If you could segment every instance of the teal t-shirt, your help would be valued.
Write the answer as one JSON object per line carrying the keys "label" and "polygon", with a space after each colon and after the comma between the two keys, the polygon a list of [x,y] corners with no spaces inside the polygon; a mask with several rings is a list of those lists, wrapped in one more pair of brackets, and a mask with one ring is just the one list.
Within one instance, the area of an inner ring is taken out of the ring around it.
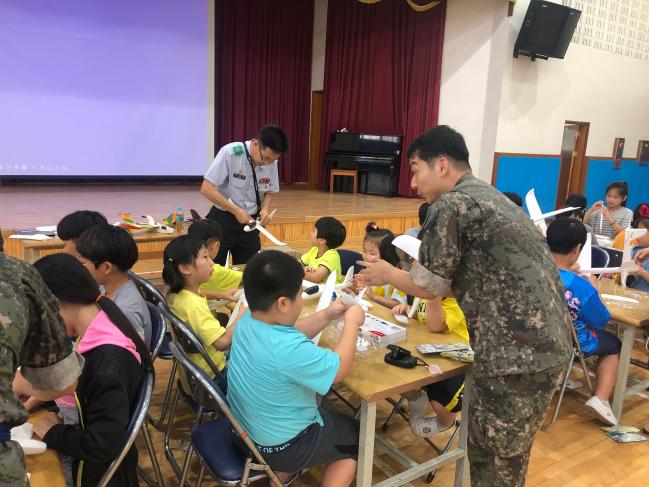
{"label": "teal t-shirt", "polygon": [[265,446],[279,445],[292,438],[313,423],[323,424],[316,401],[316,393],[323,395],[328,392],[338,371],[340,363],[340,356],[331,350],[320,347],[294,327],[267,324],[253,318],[247,311],[237,324],[233,335],[228,366],[228,399],[234,416],[255,443]]}

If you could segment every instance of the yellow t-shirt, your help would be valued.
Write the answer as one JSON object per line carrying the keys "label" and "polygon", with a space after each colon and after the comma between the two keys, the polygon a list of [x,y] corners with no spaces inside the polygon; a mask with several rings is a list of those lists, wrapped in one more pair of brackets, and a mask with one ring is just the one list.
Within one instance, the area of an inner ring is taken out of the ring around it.
{"label": "yellow t-shirt", "polygon": [[242,273],[243,272],[224,267],[218,264],[214,264],[212,274],[209,280],[201,285],[199,289],[203,292],[220,292],[229,290],[234,288],[238,288],[242,279]]}
{"label": "yellow t-shirt", "polygon": [[394,300],[402,304],[406,304],[407,300],[407,295],[403,292],[397,289],[390,285],[387,284],[382,286],[375,286],[371,288],[371,292],[376,295],[382,297]]}
{"label": "yellow t-shirt", "polygon": [[[220,371],[226,366],[226,358],[224,353],[214,348],[213,343],[227,331],[219,322],[210,311],[206,298],[184,289],[177,294],[170,294],[169,298],[170,306],[173,312],[191,328],[198,336],[201,342],[210,357]],[[213,373],[207,363],[198,353],[189,354],[192,360],[204,371],[212,377]]]}
{"label": "yellow t-shirt", "polygon": [[338,283],[342,282],[342,275],[340,257],[338,253],[335,249],[327,249],[321,257],[317,257],[318,252],[318,248],[314,246],[306,253],[301,256],[301,261],[305,266],[309,266],[316,271],[321,265],[327,268],[330,273],[335,270],[336,272],[336,282]]}
{"label": "yellow t-shirt", "polygon": [[[469,343],[469,335],[465,317],[455,298],[446,297],[442,299],[441,304],[444,313],[446,325],[449,332],[466,343]],[[422,300],[420,305],[417,310],[417,319],[421,324],[426,324],[426,316],[427,300]]]}

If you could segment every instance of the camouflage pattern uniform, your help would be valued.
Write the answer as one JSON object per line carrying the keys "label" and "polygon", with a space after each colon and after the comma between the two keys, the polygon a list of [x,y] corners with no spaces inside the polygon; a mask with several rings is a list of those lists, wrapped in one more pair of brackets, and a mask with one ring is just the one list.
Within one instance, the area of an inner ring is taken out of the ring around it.
{"label": "camouflage pattern uniform", "polygon": [[[21,403],[13,394],[12,383],[16,370],[20,365],[22,374],[37,390],[50,391],[63,390],[75,381],[80,374],[83,366],[83,358],[72,350],[72,344],[66,333],[64,324],[58,313],[58,303],[33,267],[24,262],[0,253],[0,422],[10,425],[16,425],[24,423],[28,415]],[[0,485],[4,487],[27,487],[24,456],[19,444],[9,441],[0,442]]]}
{"label": "camouflage pattern uniform", "polygon": [[524,486],[531,446],[562,373],[569,361],[571,348],[568,332],[571,324],[564,298],[562,282],[545,240],[524,212],[493,187],[467,173],[451,191],[444,194],[431,205],[421,237],[420,260],[410,271],[414,283],[437,295],[455,295],[465,315],[475,358],[473,371],[475,384],[470,402],[468,419],[469,423],[468,455],[473,486]]}

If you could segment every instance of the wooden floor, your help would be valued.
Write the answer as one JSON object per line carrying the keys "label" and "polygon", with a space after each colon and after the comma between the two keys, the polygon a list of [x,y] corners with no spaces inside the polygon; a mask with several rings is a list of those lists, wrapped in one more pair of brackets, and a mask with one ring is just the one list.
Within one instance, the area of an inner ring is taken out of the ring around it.
{"label": "wooden floor", "polygon": [[[44,225],[54,225],[65,215],[75,210],[86,209],[101,211],[109,221],[118,221],[121,213],[129,212],[137,218],[148,213],[159,221],[181,206],[189,217],[189,208],[194,208],[204,217],[211,205],[200,193],[198,184],[181,185],[82,185],[18,186],[0,187],[0,228],[24,229]],[[413,198],[372,196],[346,193],[329,193],[297,185],[281,187],[280,192],[273,196],[273,207],[278,209],[274,222],[288,222],[327,215],[338,217],[374,217],[386,214],[416,216],[420,200]]]}
{"label": "wooden floor", "polygon": [[[649,442],[619,444],[608,438],[600,428],[601,424],[589,414],[581,399],[574,393],[567,392],[560,411],[559,419],[549,431],[539,431],[532,453],[527,482],[528,487],[582,486],[587,487],[639,487],[649,485]],[[431,449],[421,440],[413,437],[407,424],[398,417],[386,433],[380,432],[380,427],[390,410],[388,402],[379,403],[377,414],[377,433],[383,435],[417,462],[432,457]],[[649,396],[635,396],[626,400],[622,424],[639,426],[649,418]],[[377,445],[373,481],[375,483],[401,470]],[[152,409],[155,416],[159,410],[170,367],[168,362],[160,361],[156,363],[157,377]],[[162,444],[162,434],[153,429],[154,440],[167,485],[176,486],[178,482],[164,456]],[[187,437],[191,414],[189,408],[183,408],[181,412],[182,421],[172,444],[179,459],[182,454],[183,438]],[[441,469],[431,485],[441,487],[453,486],[454,466],[448,466]],[[319,484],[320,472],[315,469],[297,480],[294,485],[300,487],[314,487]],[[147,472],[151,472],[143,444],[139,438],[140,462]],[[632,365],[631,375],[644,378],[649,373]],[[198,462],[194,460],[190,481],[195,482]],[[447,437],[442,434],[435,442],[441,447]],[[411,485],[422,486],[428,485],[422,479],[413,481]],[[646,358],[646,354],[638,347],[637,354]],[[206,478],[203,485],[217,485]],[[336,403],[344,410],[345,406],[341,403]],[[579,379],[579,372],[573,375]]]}

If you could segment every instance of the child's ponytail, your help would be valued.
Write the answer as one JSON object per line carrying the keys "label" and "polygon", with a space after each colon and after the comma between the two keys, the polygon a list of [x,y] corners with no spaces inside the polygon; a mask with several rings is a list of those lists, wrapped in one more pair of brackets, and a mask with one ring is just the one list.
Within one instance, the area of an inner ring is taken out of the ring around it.
{"label": "child's ponytail", "polygon": [[170,293],[178,293],[184,288],[185,284],[183,275],[179,267],[184,264],[191,265],[197,257],[199,252],[205,245],[203,241],[195,236],[187,235],[183,235],[170,241],[164,250],[163,257],[163,266],[162,277],[164,281],[169,287]]}

